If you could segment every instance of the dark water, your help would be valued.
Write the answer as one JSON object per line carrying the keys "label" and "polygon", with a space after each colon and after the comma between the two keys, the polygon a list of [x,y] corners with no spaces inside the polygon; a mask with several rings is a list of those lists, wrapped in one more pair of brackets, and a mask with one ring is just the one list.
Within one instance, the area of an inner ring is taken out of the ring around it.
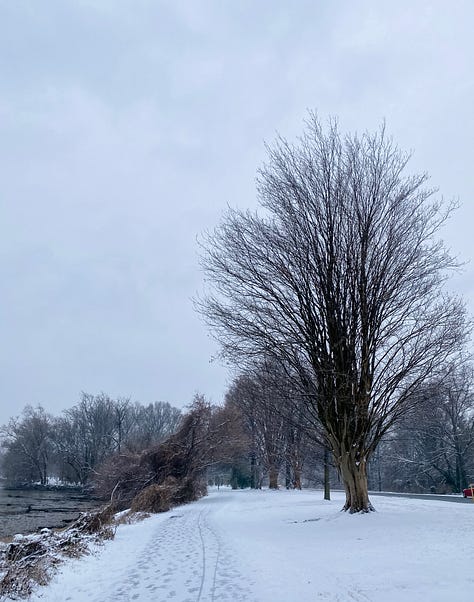
{"label": "dark water", "polygon": [[44,527],[53,528],[66,526],[77,518],[81,512],[85,512],[99,506],[100,502],[92,499],[84,494],[74,491],[60,490],[54,491],[32,490],[9,490],[0,488],[0,538],[20,533],[24,534],[35,532]]}

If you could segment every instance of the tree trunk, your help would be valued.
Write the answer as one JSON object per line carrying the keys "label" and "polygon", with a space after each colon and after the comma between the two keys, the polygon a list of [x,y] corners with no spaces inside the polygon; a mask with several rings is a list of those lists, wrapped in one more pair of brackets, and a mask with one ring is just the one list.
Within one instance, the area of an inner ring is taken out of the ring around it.
{"label": "tree trunk", "polygon": [[463,455],[461,451],[460,452],[457,446],[456,453],[456,492],[462,492],[463,487],[467,484],[468,481],[466,469]]}
{"label": "tree trunk", "polygon": [[378,457],[377,462],[378,480],[378,491],[381,492],[382,492],[382,479],[381,468],[380,457]]}
{"label": "tree trunk", "polygon": [[302,489],[301,476],[301,469],[299,465],[297,465],[294,469],[293,487],[296,489],[300,490]]}
{"label": "tree trunk", "polygon": [[278,478],[279,470],[275,466],[271,466],[269,470],[269,488],[272,489],[278,489]]}
{"label": "tree trunk", "polygon": [[291,467],[289,459],[287,459],[285,465],[285,485],[286,489],[290,489],[292,486],[291,471]]}
{"label": "tree trunk", "polygon": [[326,500],[330,500],[330,493],[329,470],[329,451],[326,446],[324,450],[324,499]]}
{"label": "tree trunk", "polygon": [[254,453],[252,452],[250,456],[250,488],[253,489],[257,489],[257,475],[256,458]]}
{"label": "tree trunk", "polygon": [[347,452],[336,459],[344,486],[346,494],[346,501],[342,509],[351,513],[364,512],[369,512],[375,510],[369,499],[368,492],[368,485],[365,460],[360,461],[356,460],[355,454]]}

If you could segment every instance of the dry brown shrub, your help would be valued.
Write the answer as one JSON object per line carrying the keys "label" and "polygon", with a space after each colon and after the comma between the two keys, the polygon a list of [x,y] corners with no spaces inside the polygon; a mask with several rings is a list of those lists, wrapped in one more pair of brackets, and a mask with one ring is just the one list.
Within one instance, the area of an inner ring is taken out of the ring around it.
{"label": "dry brown shrub", "polygon": [[211,407],[202,399],[197,397],[191,409],[183,418],[179,429],[166,440],[140,453],[123,453],[110,458],[97,472],[95,479],[96,493],[112,501],[116,510],[124,510],[132,506],[132,509],[149,512],[163,512],[173,506],[195,500],[206,493],[203,483],[203,476],[210,460],[209,420],[211,415]]}
{"label": "dry brown shrub", "polygon": [[12,599],[19,599],[27,597],[37,585],[44,585],[48,583],[58,564],[66,557],[78,557],[88,552],[88,545],[92,543],[97,544],[114,537],[115,530],[111,523],[113,516],[113,509],[110,505],[97,512],[82,514],[78,520],[65,530],[60,532],[44,529],[40,534],[24,536],[15,536],[12,541],[7,544],[3,544],[0,550],[0,600],[7,596]]}
{"label": "dry brown shrub", "polygon": [[25,538],[20,539],[16,539],[7,546],[5,554],[5,559],[10,562],[16,562],[23,559],[44,554],[45,550],[45,543],[39,539],[29,540]]}
{"label": "dry brown shrub", "polygon": [[0,582],[0,599],[7,596],[13,599],[18,599],[25,598],[31,594],[36,585],[46,585],[50,579],[54,561],[48,562],[42,557],[34,562],[23,563],[22,565],[12,564],[7,570]]}
{"label": "dry brown shrub", "polygon": [[206,494],[206,484],[202,479],[190,478],[186,478],[179,481],[173,495],[173,504],[178,505],[197,500],[201,497]]}
{"label": "dry brown shrub", "polygon": [[114,509],[113,505],[109,504],[97,512],[87,513],[82,514],[71,526],[69,530],[89,535],[97,534],[107,539],[110,538],[108,533],[111,529],[111,525],[114,514]]}
{"label": "dry brown shrub", "polygon": [[88,553],[88,549],[87,544],[78,534],[76,537],[71,537],[60,542],[58,546],[58,551],[63,555],[68,558],[78,558]]}
{"label": "dry brown shrub", "polygon": [[138,493],[136,497],[133,499],[131,507],[132,512],[147,512],[156,513],[168,511],[171,507],[171,502],[172,492],[168,486],[152,484]]}
{"label": "dry brown shrub", "polygon": [[140,490],[149,482],[151,476],[144,468],[141,464],[141,455],[136,453],[127,453],[109,457],[106,462],[99,468],[94,480],[94,490],[96,494],[104,499],[108,499],[113,503],[116,510],[123,510],[130,507],[131,501]]}

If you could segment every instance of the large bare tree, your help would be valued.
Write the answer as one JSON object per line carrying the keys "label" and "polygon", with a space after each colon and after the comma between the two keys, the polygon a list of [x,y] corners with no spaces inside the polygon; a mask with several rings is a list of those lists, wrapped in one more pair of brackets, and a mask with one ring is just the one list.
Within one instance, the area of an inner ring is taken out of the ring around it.
{"label": "large bare tree", "polygon": [[258,174],[258,192],[262,210],[259,214],[230,209],[220,226],[206,239],[202,260],[209,288],[199,307],[222,346],[222,355],[243,365],[269,356],[299,375],[308,406],[322,425],[346,490],[345,509],[355,512],[372,510],[367,488],[366,464],[381,437],[403,412],[416,386],[450,360],[466,334],[463,302],[442,292],[443,284],[455,262],[436,235],[451,209],[432,199],[434,191],[425,187],[427,175],[406,175],[408,156],[400,151],[382,129],[375,134],[341,135],[335,122],[325,130],[314,115],[309,116],[306,132],[295,146],[280,138],[269,152],[269,159]]}

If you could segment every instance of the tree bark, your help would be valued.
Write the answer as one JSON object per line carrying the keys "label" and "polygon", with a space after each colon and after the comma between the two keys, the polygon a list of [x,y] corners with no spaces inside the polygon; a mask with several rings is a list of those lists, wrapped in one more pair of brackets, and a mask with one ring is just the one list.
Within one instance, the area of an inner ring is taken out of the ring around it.
{"label": "tree bark", "polygon": [[330,492],[329,471],[329,452],[327,448],[327,446],[324,450],[324,499],[326,500],[330,500]]}
{"label": "tree bark", "polygon": [[368,484],[365,460],[359,461],[356,458],[355,453],[347,452],[336,459],[337,463],[345,489],[346,499],[343,510],[351,513],[367,513],[375,510],[369,499],[368,492]]}
{"label": "tree bark", "polygon": [[292,488],[291,469],[291,465],[289,459],[287,459],[285,465],[285,485],[286,489],[288,489]]}
{"label": "tree bark", "polygon": [[293,485],[294,489],[302,490],[301,475],[301,469],[299,465],[296,465],[294,469],[294,474]]}
{"label": "tree bark", "polygon": [[269,470],[269,488],[272,489],[278,489],[278,477],[279,471],[277,467],[271,466]]}
{"label": "tree bark", "polygon": [[250,459],[250,485],[251,489],[256,489],[258,488],[257,477],[257,470],[255,453],[252,452]]}

